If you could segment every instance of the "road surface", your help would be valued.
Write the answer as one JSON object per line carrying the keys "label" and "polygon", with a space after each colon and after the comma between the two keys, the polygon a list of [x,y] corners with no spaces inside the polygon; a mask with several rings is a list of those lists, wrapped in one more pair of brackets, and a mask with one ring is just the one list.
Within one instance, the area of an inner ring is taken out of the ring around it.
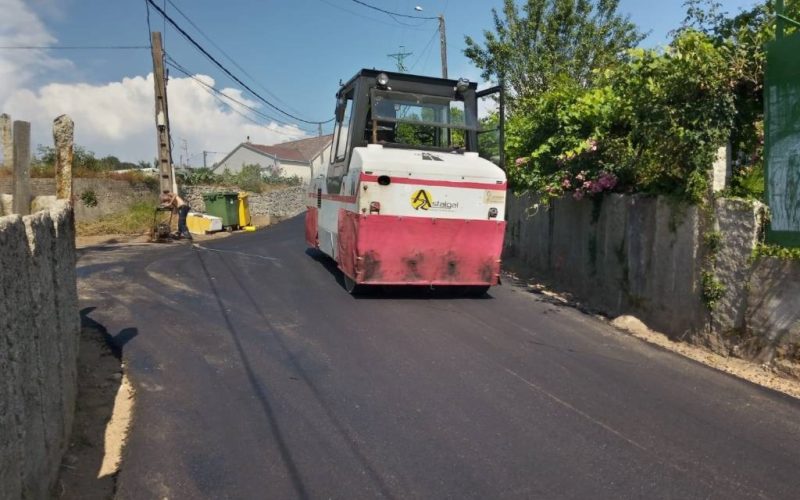
{"label": "road surface", "polygon": [[120,347],[136,392],[135,416],[118,482],[119,499],[166,498],[262,499],[273,498],[798,498],[800,493],[800,406],[796,400],[736,379],[618,333],[602,321],[569,308],[555,306],[509,284],[493,289],[487,298],[476,299],[407,291],[356,298],[344,292],[336,266],[304,246],[301,218],[265,230],[197,245],[102,247],[83,252],[78,264],[83,315],[105,327]]}

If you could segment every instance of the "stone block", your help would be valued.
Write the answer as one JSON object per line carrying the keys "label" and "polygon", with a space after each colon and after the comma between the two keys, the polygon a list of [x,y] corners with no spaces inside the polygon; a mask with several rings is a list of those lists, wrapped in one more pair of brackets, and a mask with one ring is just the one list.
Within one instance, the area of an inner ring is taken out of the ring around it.
{"label": "stone block", "polygon": [[54,226],[49,212],[41,211],[23,218],[28,239],[28,260],[25,270],[29,273],[28,281],[30,285],[31,306],[28,312],[33,322],[33,328],[30,333],[33,339],[39,376],[36,381],[40,386],[41,407],[46,453],[45,467],[47,471],[57,470],[61,455],[64,411],[62,404],[62,357],[58,336],[57,313],[54,286]]}
{"label": "stone block", "polygon": [[751,281],[747,312],[749,319],[747,323],[747,330],[750,336],[760,340],[761,349],[758,355],[760,361],[767,362],[775,358],[794,358],[793,361],[800,362],[800,262],[775,258],[761,258],[755,265]]}
{"label": "stone block", "polygon": [[58,200],[50,212],[54,230],[53,250],[54,260],[53,287],[55,291],[57,330],[57,339],[61,352],[62,404],[64,411],[63,445],[65,444],[71,427],[77,391],[77,363],[80,328],[80,322],[77,289],[74,219],[73,213],[67,202]]}
{"label": "stone block", "polygon": [[17,322],[22,312],[19,308],[21,300],[25,306],[24,295],[27,291],[24,281],[18,277],[19,271],[17,267],[9,264],[24,261],[27,250],[27,242],[24,226],[19,216],[0,217],[0,263],[0,308],[0,372],[2,376],[0,380],[0,490],[5,498],[21,498],[24,460],[22,444],[26,441],[25,429],[21,424],[26,412],[21,385],[21,350],[25,347],[20,340],[21,332]]}

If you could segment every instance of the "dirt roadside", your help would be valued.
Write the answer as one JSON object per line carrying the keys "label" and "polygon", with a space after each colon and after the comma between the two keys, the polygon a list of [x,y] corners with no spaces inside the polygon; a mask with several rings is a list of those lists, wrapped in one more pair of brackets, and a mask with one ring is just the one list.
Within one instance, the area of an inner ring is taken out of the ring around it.
{"label": "dirt roadside", "polygon": [[59,476],[52,493],[52,498],[65,499],[98,500],[114,498],[116,477],[125,440],[133,409],[133,393],[130,384],[124,374],[119,355],[108,345],[107,332],[93,324],[86,316],[82,316],[82,327],[80,340],[78,366],[78,392],[76,408],[70,442],[62,460]]}

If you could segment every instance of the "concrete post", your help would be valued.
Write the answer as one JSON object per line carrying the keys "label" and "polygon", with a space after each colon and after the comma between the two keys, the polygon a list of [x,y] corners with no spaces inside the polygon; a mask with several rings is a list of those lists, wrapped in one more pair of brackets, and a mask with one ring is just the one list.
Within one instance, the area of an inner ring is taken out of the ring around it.
{"label": "concrete post", "polygon": [[12,131],[12,122],[11,117],[7,114],[0,114],[0,146],[2,149],[4,161],[2,166],[9,170],[13,169],[13,154]]}
{"label": "concrete post", "polygon": [[56,199],[63,199],[72,200],[73,183],[72,179],[74,123],[71,118],[66,115],[62,115],[54,119],[53,132],[55,152]]}
{"label": "concrete post", "polygon": [[13,121],[13,200],[12,209],[14,213],[21,215],[29,215],[31,207],[30,150],[30,123],[22,121]]}
{"label": "concrete post", "polygon": [[712,166],[712,187],[714,192],[724,191],[729,185],[732,174],[732,148],[730,144],[725,145],[727,146],[721,146],[718,150],[716,159]]}

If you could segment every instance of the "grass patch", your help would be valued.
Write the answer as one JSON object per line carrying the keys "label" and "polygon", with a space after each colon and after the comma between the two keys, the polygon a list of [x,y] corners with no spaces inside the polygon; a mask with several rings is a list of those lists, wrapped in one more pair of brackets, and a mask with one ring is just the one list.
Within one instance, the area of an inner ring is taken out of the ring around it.
{"label": "grass patch", "polygon": [[116,234],[135,235],[146,233],[150,230],[153,222],[155,204],[147,202],[139,202],[130,206],[127,211],[117,213],[102,217],[99,220],[78,222],[76,225],[76,231],[78,236],[95,236]]}

